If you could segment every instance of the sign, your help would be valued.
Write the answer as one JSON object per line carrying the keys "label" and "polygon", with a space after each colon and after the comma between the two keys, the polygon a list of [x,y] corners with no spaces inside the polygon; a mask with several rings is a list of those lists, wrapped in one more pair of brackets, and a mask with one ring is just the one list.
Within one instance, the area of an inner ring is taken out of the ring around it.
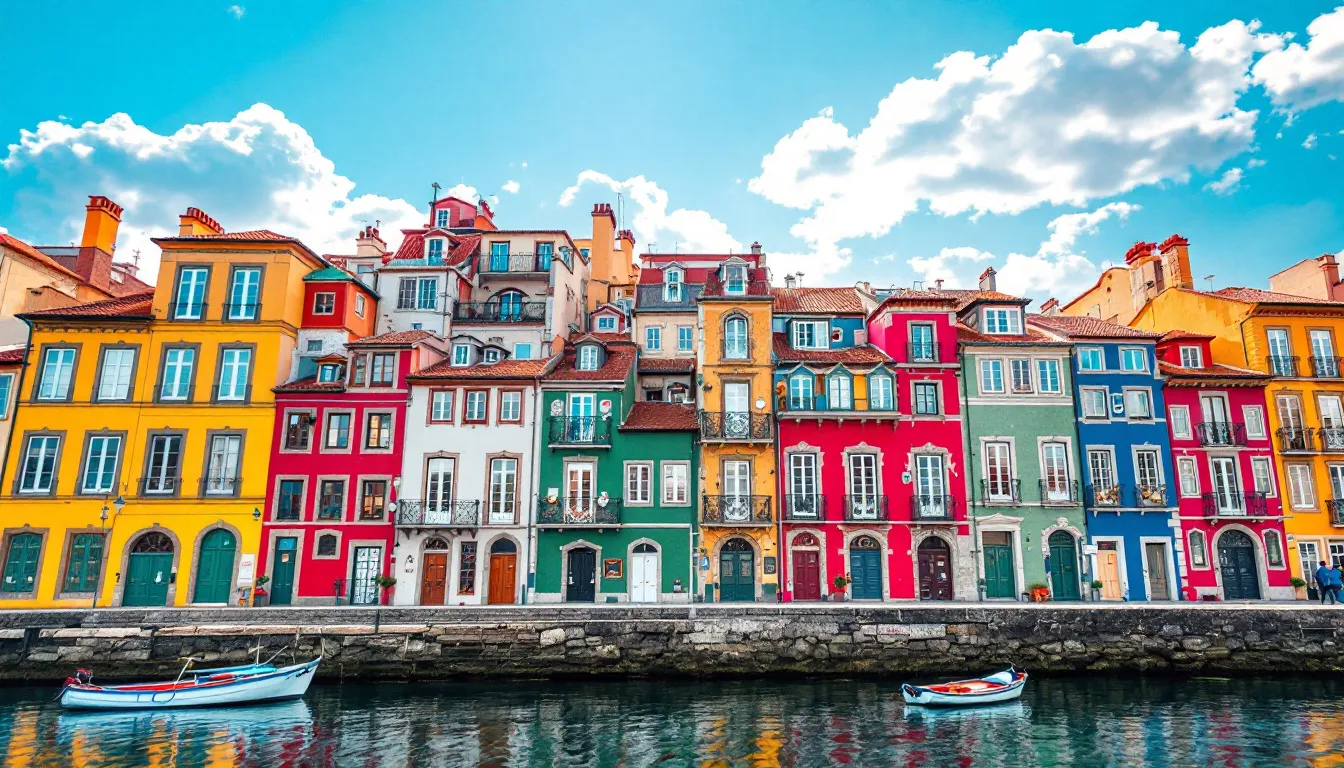
{"label": "sign", "polygon": [[1098,551],[1098,547],[1094,544],[1084,544],[1082,547],[1082,553],[1085,555],[1095,555]]}
{"label": "sign", "polygon": [[765,575],[775,574],[777,571],[777,558],[774,556],[765,556],[763,559],[763,571]]}
{"label": "sign", "polygon": [[613,559],[604,559],[603,564],[603,579],[619,579],[623,577],[623,560],[618,558]]}
{"label": "sign", "polygon": [[908,471],[902,472],[902,483],[906,484],[910,484],[912,481],[912,474]]}
{"label": "sign", "polygon": [[240,556],[237,581],[237,585],[241,587],[247,587],[252,586],[255,578],[256,562],[256,554],[244,554]]}
{"label": "sign", "polygon": [[706,556],[701,558],[700,562],[700,566],[701,570],[708,571],[710,567],[710,559]]}

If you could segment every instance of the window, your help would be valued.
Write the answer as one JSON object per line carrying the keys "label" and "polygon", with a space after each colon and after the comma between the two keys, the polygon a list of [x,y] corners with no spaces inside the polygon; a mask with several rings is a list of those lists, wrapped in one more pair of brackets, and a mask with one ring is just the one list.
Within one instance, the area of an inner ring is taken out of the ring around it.
{"label": "window", "polygon": [[1132,419],[1153,419],[1151,400],[1151,392],[1147,389],[1126,389],[1124,395],[1127,418]]}
{"label": "window", "polygon": [[1188,542],[1188,548],[1190,555],[1192,567],[1198,569],[1204,569],[1208,568],[1208,560],[1205,534],[1199,530],[1193,530],[1189,533]]}
{"label": "window", "polygon": [[1280,568],[1284,567],[1284,558],[1282,541],[1278,532],[1273,530],[1265,530],[1263,534],[1267,561],[1269,566],[1273,568]]}
{"label": "window", "polygon": [[189,267],[180,269],[178,274],[177,293],[173,314],[173,319],[184,320],[200,320],[203,316],[205,307],[204,303],[209,272],[207,267]]}
{"label": "window", "polygon": [[[339,540],[338,536],[334,534],[323,534],[318,537],[316,549],[316,557],[331,558],[337,557],[338,552]],[[337,517],[339,520],[339,513]]]}
{"label": "window", "polygon": [[83,478],[80,491],[87,494],[110,494],[116,491],[118,486],[117,475],[122,440],[121,436],[96,436],[89,438],[83,470]]}
{"label": "window", "polygon": [[694,328],[691,326],[677,326],[678,352],[691,352],[694,348]]}
{"label": "window", "polygon": [[[593,371],[599,369],[599,350],[597,346],[589,344],[578,347],[578,361],[577,366],[578,370]],[[657,330],[651,328],[650,331]]]}
{"label": "window", "polygon": [[250,373],[251,350],[246,348],[222,348],[216,399],[220,401],[241,401],[247,399]]}
{"label": "window", "polygon": [[450,226],[449,218],[450,212],[449,210],[442,209],[436,211],[436,227],[445,228]]}
{"label": "window", "polygon": [[878,487],[876,462],[878,458],[873,454],[864,453],[848,455],[848,485],[847,490],[849,497],[846,507],[847,514],[855,518],[864,519],[875,519],[879,513],[877,498]]}
{"label": "window", "polygon": [[470,361],[470,346],[467,344],[455,344],[453,350],[452,365],[460,367],[469,365]]}
{"label": "window", "polygon": [[513,349],[513,355],[514,359],[523,360],[532,359],[532,345],[529,343],[515,343]]}
{"label": "window", "polygon": [[1073,496],[1069,478],[1067,448],[1064,443],[1046,442],[1041,445],[1042,474],[1045,488],[1043,501],[1060,502],[1073,501]]}
{"label": "window", "polygon": [[419,310],[437,310],[438,286],[438,282],[437,278],[419,278],[418,283],[417,301],[416,308]]}
{"label": "window", "polygon": [[171,494],[176,492],[180,475],[180,467],[183,439],[181,435],[161,435],[151,435],[149,446],[146,473],[143,483],[144,494]]}
{"label": "window", "polygon": [[550,242],[538,242],[536,245],[537,271],[550,271],[554,255],[554,244]]}
{"label": "window", "polygon": [[9,404],[12,391],[14,376],[11,374],[0,374],[0,421],[9,417]]}
{"label": "window", "polygon": [[42,539],[40,535],[32,533],[24,533],[13,536],[10,540],[4,566],[3,581],[0,585],[0,592],[35,592],[38,564],[40,557]]}
{"label": "window", "polygon": [[683,291],[684,287],[682,270],[677,269],[670,269],[665,272],[664,279],[664,302],[679,303],[683,301]]}
{"label": "window", "polygon": [[724,288],[726,293],[732,295],[740,295],[745,294],[746,290],[747,269],[745,265],[725,265],[724,270]]}
{"label": "window", "polygon": [[1315,497],[1310,465],[1290,464],[1286,466],[1288,478],[1291,506],[1297,509],[1309,509],[1315,506]]}
{"label": "window", "polygon": [[1093,504],[1098,505],[1118,506],[1122,503],[1121,489],[1117,487],[1113,454],[1110,449],[1092,449],[1087,451],[1087,467],[1092,488]]}
{"label": "window", "polygon": [[431,399],[430,422],[451,422],[453,417],[454,392],[449,390],[436,390],[431,393]]}
{"label": "window", "polygon": [[812,410],[814,406],[814,380],[812,375],[807,373],[800,373],[789,378],[789,410]]}
{"label": "window", "polygon": [[397,302],[396,308],[399,310],[415,310],[417,293],[417,278],[401,278],[398,285]]}
{"label": "window", "polygon": [[690,504],[689,469],[689,464],[684,462],[662,462],[663,475],[662,482],[662,504],[667,505],[674,505],[682,506]]}
{"label": "window", "polygon": [[374,387],[392,386],[394,382],[396,357],[395,353],[378,353],[370,355],[370,369],[369,386]]}
{"label": "window", "polygon": [[625,497],[624,503],[628,505],[648,505],[652,503],[652,492],[651,487],[653,466],[651,462],[626,463]]}
{"label": "window", "polygon": [[834,373],[829,376],[827,381],[828,409],[833,410],[839,409],[846,410],[853,408],[852,393],[852,382],[850,377],[843,373]]}
{"label": "window", "polygon": [[986,500],[994,502],[1014,501],[1019,494],[1014,486],[1011,459],[1011,444],[1006,442],[986,442],[984,446],[985,456],[985,490]]}
{"label": "window", "polygon": [[511,458],[497,458],[490,461],[490,481],[487,504],[491,522],[509,523],[515,521],[518,461]]}
{"label": "window", "polygon": [[1171,430],[1173,437],[1177,439],[1192,439],[1192,433],[1188,406],[1180,405],[1173,405],[1169,407],[1169,418]]}
{"label": "window", "polygon": [[324,442],[324,448],[342,450],[349,448],[349,436],[351,417],[351,413],[329,413],[327,417],[326,436]]}
{"label": "window", "polygon": [[1243,415],[1246,426],[1246,433],[1248,438],[1261,439],[1266,438],[1266,431],[1264,413],[1262,406],[1243,406]]}
{"label": "window", "polygon": [[597,318],[596,327],[597,331],[602,332],[611,332],[616,330],[616,318],[608,314],[604,314]]}
{"label": "window", "polygon": [[37,400],[69,400],[77,349],[65,347],[59,348],[47,348],[44,354],[37,396]]}
{"label": "window", "polygon": [[915,415],[938,415],[940,411],[939,393],[937,384],[930,382],[916,382],[913,389],[914,409]]}
{"label": "window", "polygon": [[499,422],[517,422],[521,421],[521,401],[522,393],[515,391],[505,391],[500,393],[500,403]]}
{"label": "window", "polygon": [[1062,390],[1059,368],[1059,360],[1037,360],[1038,385],[1041,393],[1054,394],[1060,394]]}
{"label": "window", "polygon": [[318,518],[328,520],[340,520],[343,516],[345,491],[345,481],[338,479],[329,479],[321,481],[319,497]]}
{"label": "window", "polygon": [[651,326],[645,329],[646,333],[645,344],[646,351],[657,351],[661,350],[661,327]]}
{"label": "window", "polygon": [[389,413],[368,413],[366,419],[365,439],[364,448],[370,450],[381,450],[390,449],[392,445],[392,427],[393,415]]}
{"label": "window", "polygon": [[427,242],[427,261],[431,264],[438,264],[442,263],[444,250],[444,238],[430,238]]}
{"label": "window", "polygon": [[914,323],[909,325],[910,343],[910,360],[917,362],[931,362],[936,360],[937,354],[934,339],[934,327],[926,323]]}
{"label": "window", "polygon": [[332,292],[319,292],[314,294],[313,315],[333,315],[335,312],[335,304],[336,294]]}
{"label": "window", "polygon": [[1196,369],[1203,369],[1202,347],[1196,346],[1180,346],[1180,354],[1181,366],[1185,368]]}
{"label": "window", "polygon": [[1122,348],[1120,351],[1120,358],[1121,370],[1127,372],[1146,372],[1148,368],[1147,363],[1147,356],[1145,348]]}
{"label": "window", "polygon": [[338,364],[321,364],[318,369],[318,381],[324,383],[333,383],[340,382],[343,378],[343,373],[342,366]]}
{"label": "window", "polygon": [[468,390],[465,395],[464,414],[464,422],[485,423],[487,416],[487,406],[488,392],[484,390]]}
{"label": "window", "polygon": [[980,389],[982,393],[1001,393],[1005,392],[1002,365],[1002,361],[996,359],[980,360]]}
{"label": "window", "polygon": [[55,470],[60,443],[60,438],[56,436],[33,436],[29,438],[24,455],[22,468],[20,476],[19,493],[36,494],[48,494],[54,491]]}
{"label": "window", "polygon": [[68,553],[65,578],[62,592],[94,592],[99,578],[105,537],[100,533],[76,534],[72,539]]}
{"label": "window", "polygon": [[732,317],[725,323],[724,334],[724,357],[731,359],[744,359],[748,357],[749,346],[748,341],[748,325],[746,319],[741,317]]}
{"label": "window", "polygon": [[238,473],[242,441],[241,435],[215,435],[210,440],[204,492],[208,495],[233,495],[238,491],[239,477]]}
{"label": "window", "polygon": [[1195,457],[1178,457],[1176,461],[1179,479],[1180,493],[1182,497],[1195,498],[1200,497],[1200,486],[1198,478],[1197,464]]}
{"label": "window", "polygon": [[869,408],[875,410],[894,410],[894,390],[892,377],[884,374],[869,374],[868,379],[869,401]]}
{"label": "window", "polygon": [[276,505],[273,516],[275,520],[294,521],[301,519],[304,488],[304,481],[300,479],[285,479],[279,481],[278,485]]}
{"label": "window", "polygon": [[132,348],[108,348],[103,350],[96,400],[103,401],[129,400],[131,380],[135,368],[136,350]]}
{"label": "window", "polygon": [[1281,329],[1268,329],[1267,334],[1267,339],[1269,350],[1269,359],[1271,374],[1278,376],[1296,376],[1296,361],[1292,359],[1292,353],[1287,330]]}
{"label": "window", "polygon": [[1103,351],[1101,348],[1080,348],[1077,353],[1078,359],[1079,369],[1083,371],[1101,371],[1105,370]]}
{"label": "window", "polygon": [[473,595],[475,591],[475,581],[477,550],[477,542],[463,541],[460,545],[458,580],[458,594]]}
{"label": "window", "polygon": [[[1135,450],[1134,456],[1136,480],[1141,489],[1155,489],[1163,484],[1159,455],[1157,451],[1149,449]],[[1141,494],[1140,501],[1148,501],[1156,503],[1156,498],[1143,498]]]}
{"label": "window", "polygon": [[323,349],[323,343],[321,339],[308,339],[306,342],[306,353],[320,353]]}
{"label": "window", "polygon": [[1272,498],[1275,493],[1271,460],[1267,457],[1252,457],[1250,461],[1253,481],[1253,490]]}
{"label": "window", "polygon": [[1081,388],[1080,393],[1082,404],[1082,413],[1084,419],[1109,419],[1107,390],[1103,388]]}
{"label": "window", "polygon": [[1015,359],[1010,361],[1010,365],[1012,380],[1012,392],[1020,394],[1030,393],[1034,391],[1033,386],[1030,360]]}
{"label": "window", "polygon": [[829,345],[829,323],[825,321],[804,321],[794,320],[792,324],[792,346],[796,349],[827,349]]}
{"label": "window", "polygon": [[366,298],[362,295],[356,295],[355,304],[355,312],[356,316],[362,318],[365,316],[366,306]]}
{"label": "window", "polygon": [[1019,309],[997,308],[985,308],[984,313],[984,325],[985,333],[997,335],[1021,335],[1021,315]]}
{"label": "window", "polygon": [[381,480],[363,480],[361,488],[361,497],[360,520],[371,521],[383,519],[387,506],[387,499],[388,481]]}

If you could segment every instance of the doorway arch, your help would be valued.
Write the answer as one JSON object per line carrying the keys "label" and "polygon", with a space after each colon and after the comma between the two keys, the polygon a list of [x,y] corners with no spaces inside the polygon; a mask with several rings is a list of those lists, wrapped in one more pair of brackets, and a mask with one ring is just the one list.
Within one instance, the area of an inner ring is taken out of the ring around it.
{"label": "doorway arch", "polygon": [[128,556],[126,587],[122,603],[125,606],[163,606],[167,604],[169,587],[174,559],[174,544],[166,534],[158,531],[150,531],[140,536],[132,542]]}
{"label": "doorway arch", "polygon": [[849,559],[851,583],[850,588],[852,598],[856,600],[882,600],[883,593],[882,545],[876,537],[868,534],[856,536],[849,544]]}
{"label": "doorway arch", "polygon": [[749,602],[755,600],[755,549],[749,540],[739,537],[733,537],[724,542],[719,554],[719,589],[721,602]]}
{"label": "doorway arch", "polygon": [[1260,570],[1254,541],[1250,535],[1240,529],[1227,529],[1220,533],[1216,544],[1219,570],[1223,587],[1224,599],[1231,600],[1261,600],[1260,577]]}
{"label": "doorway arch", "polygon": [[237,545],[237,538],[229,529],[217,528],[206,533],[201,539],[198,552],[196,576],[192,601],[196,603],[217,604],[227,604],[231,593]]}
{"label": "doorway arch", "polygon": [[917,550],[919,596],[921,600],[952,600],[954,595],[954,585],[952,571],[952,553],[950,545],[941,536],[928,536],[919,543]]}

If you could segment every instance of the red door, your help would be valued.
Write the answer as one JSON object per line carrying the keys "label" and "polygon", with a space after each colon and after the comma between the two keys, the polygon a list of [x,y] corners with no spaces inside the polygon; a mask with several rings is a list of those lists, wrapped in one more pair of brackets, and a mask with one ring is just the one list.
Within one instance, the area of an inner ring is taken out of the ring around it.
{"label": "red door", "polygon": [[490,573],[488,597],[489,604],[510,604],[514,603],[516,576],[516,553],[491,554],[490,563]]}
{"label": "red door", "polygon": [[423,555],[422,568],[422,589],[420,599],[421,605],[444,605],[445,601],[447,570],[447,553],[438,553],[428,552]]}
{"label": "red door", "polygon": [[793,595],[795,600],[809,600],[814,601],[821,600],[819,557],[819,552],[810,550],[795,550],[792,554],[793,582]]}

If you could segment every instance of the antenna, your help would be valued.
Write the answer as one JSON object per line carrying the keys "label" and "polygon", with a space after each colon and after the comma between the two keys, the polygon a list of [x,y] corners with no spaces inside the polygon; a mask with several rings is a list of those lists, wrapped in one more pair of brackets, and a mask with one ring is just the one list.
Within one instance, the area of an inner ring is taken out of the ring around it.
{"label": "antenna", "polygon": [[1202,278],[1208,282],[1208,290],[1213,291],[1213,280],[1215,275],[1211,274],[1207,275]]}

